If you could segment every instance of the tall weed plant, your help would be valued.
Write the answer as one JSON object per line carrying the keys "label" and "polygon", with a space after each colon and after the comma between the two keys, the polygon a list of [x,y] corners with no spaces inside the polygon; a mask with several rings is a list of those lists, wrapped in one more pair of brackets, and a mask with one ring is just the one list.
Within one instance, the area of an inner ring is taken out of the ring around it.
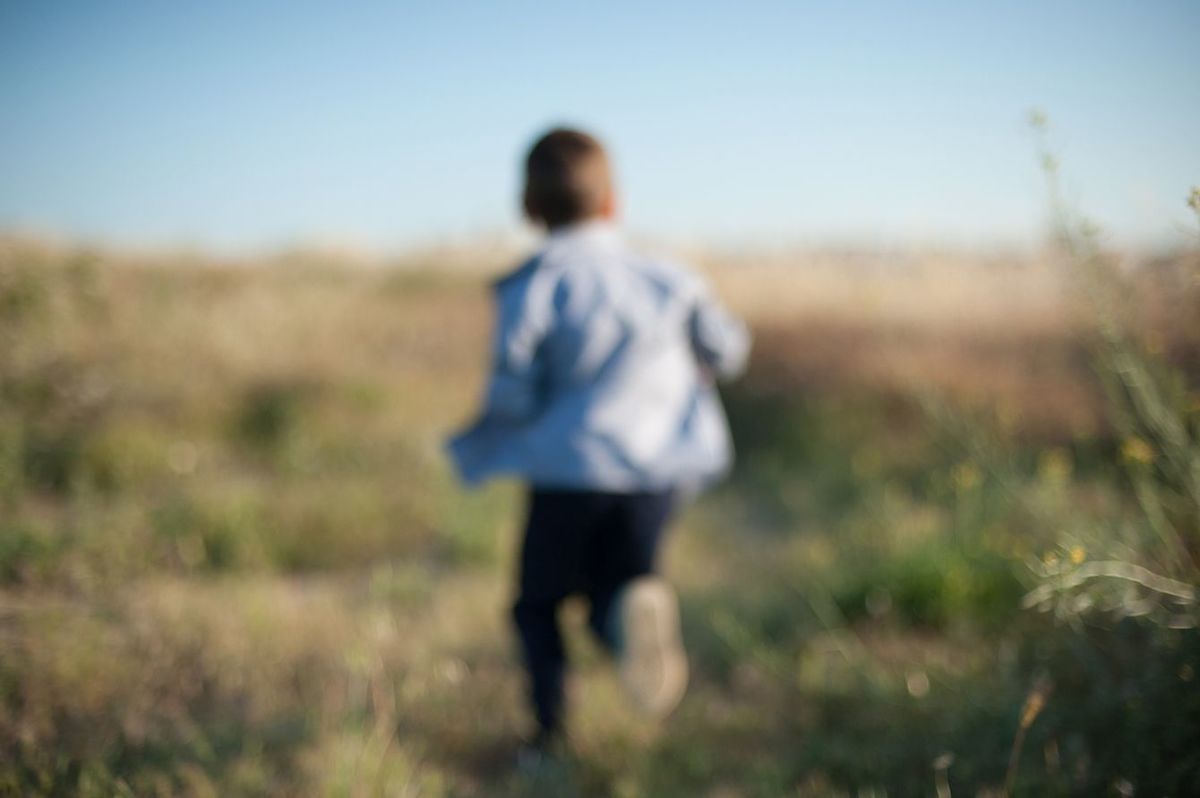
{"label": "tall weed plant", "polygon": [[[1119,443],[1118,453],[1122,474],[1136,502],[1133,512],[1105,521],[1107,534],[1091,535],[1086,543],[1067,533],[1061,543],[1061,553],[1045,556],[1036,566],[1041,583],[1026,597],[1025,605],[1047,609],[1069,619],[1094,608],[1123,617],[1145,617],[1169,627],[1194,628],[1200,620],[1200,421],[1200,393],[1189,387],[1187,377],[1135,335],[1129,299],[1134,292],[1118,261],[1103,251],[1100,229],[1067,203],[1061,190],[1059,162],[1049,143],[1046,116],[1034,111],[1031,120],[1048,189],[1055,243],[1088,303],[1098,334],[1094,365],[1105,392],[1110,423]],[[1194,189],[1188,201],[1200,224],[1200,189]],[[1187,263],[1193,281],[1200,278],[1200,264]]]}

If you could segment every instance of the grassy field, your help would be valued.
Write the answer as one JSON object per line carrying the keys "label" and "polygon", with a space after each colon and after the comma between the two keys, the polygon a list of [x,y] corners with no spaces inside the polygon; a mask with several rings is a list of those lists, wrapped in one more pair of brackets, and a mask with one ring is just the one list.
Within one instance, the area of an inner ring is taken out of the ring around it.
{"label": "grassy field", "polygon": [[1195,627],[1200,545],[1200,258],[1193,252],[1124,269],[1115,319],[1080,275],[1052,257],[855,252],[700,258],[723,294],[752,321],[757,343],[747,378],[725,391],[740,458],[733,480],[689,507],[672,530],[664,569],[679,588],[694,681],[677,715],[649,726],[625,707],[607,663],[585,635],[582,606],[567,613],[574,660],[572,750],[561,766],[530,778],[513,769],[518,736],[529,729],[507,613],[522,494],[514,484],[467,494],[456,485],[440,450],[443,437],[470,414],[480,390],[490,312],[483,273],[423,259],[377,268],[300,255],[251,265],[180,256],[115,255],[8,240],[0,244],[0,795],[651,796],[1200,795],[1200,638]]}

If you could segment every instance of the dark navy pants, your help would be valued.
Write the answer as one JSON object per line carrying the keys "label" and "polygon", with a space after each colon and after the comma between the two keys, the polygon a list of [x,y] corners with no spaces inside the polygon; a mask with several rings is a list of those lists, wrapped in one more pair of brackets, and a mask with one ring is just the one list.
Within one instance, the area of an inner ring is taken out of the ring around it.
{"label": "dark navy pants", "polygon": [[571,594],[583,593],[590,602],[589,625],[603,645],[610,649],[609,612],[617,593],[630,579],[655,572],[659,542],[673,506],[672,492],[618,493],[535,488],[530,491],[527,521],[520,559],[519,595],[512,611],[530,680],[530,692],[537,720],[544,733],[559,732],[563,718],[563,686],[566,658],[557,616],[560,605]]}

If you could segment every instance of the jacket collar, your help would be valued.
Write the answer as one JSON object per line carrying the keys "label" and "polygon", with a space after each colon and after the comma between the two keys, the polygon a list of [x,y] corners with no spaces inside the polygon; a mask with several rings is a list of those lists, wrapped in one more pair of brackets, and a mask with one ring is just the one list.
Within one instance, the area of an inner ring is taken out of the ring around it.
{"label": "jacket collar", "polygon": [[608,219],[589,219],[559,228],[547,234],[543,244],[542,251],[565,241],[616,241],[620,239],[620,232],[616,224]]}
{"label": "jacket collar", "polygon": [[621,240],[621,232],[613,222],[601,219],[591,219],[559,228],[547,234],[535,255],[522,263],[518,267],[494,280],[492,286],[498,289],[527,275],[536,269],[542,257],[549,251],[558,247],[582,244],[615,244]]}

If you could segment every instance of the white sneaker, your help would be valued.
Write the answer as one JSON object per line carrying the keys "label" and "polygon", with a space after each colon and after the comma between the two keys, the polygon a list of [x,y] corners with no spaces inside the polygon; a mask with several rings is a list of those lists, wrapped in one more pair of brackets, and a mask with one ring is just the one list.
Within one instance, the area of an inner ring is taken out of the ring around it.
{"label": "white sneaker", "polygon": [[622,684],[633,701],[641,710],[656,717],[665,717],[674,710],[684,695],[688,677],[688,664],[681,642],[678,605],[675,593],[665,581],[652,575],[631,580],[616,600],[618,627],[617,667]]}

